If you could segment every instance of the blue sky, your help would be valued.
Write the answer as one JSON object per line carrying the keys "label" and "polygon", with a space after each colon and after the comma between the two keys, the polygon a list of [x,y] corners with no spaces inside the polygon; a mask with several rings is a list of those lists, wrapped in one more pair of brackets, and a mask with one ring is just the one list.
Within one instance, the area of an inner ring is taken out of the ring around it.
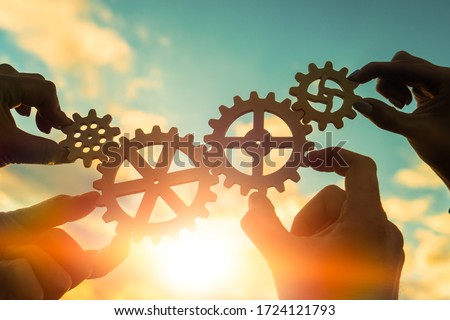
{"label": "blue sky", "polygon": [[[6,1],[0,1],[4,9],[0,17],[0,58],[22,71],[42,73],[57,84],[62,107],[70,114],[74,112],[85,114],[94,106],[100,114],[109,112],[124,131],[130,131],[140,126],[149,129],[157,123],[166,129],[176,125],[182,133],[194,133],[198,141],[211,131],[207,120],[219,117],[218,107],[223,104],[231,107],[235,94],[246,99],[252,90],[264,95],[274,91],[279,101],[289,97],[289,88],[296,84],[295,72],[306,72],[310,62],[322,67],[326,61],[332,61],[336,69],[347,67],[351,72],[372,61],[388,61],[398,50],[404,50],[440,65],[450,66],[450,44],[448,40],[450,3],[443,1],[430,1],[425,4],[417,1],[190,1],[76,1],[65,6],[63,2],[35,1],[31,4],[10,4]],[[414,252],[421,245],[417,231],[423,229],[442,236],[430,223],[421,221],[424,217],[442,215],[449,207],[448,191],[424,168],[404,138],[378,129],[360,115],[354,120],[344,119],[344,128],[338,131],[328,126],[327,130],[332,131],[334,141],[348,141],[345,147],[372,157],[377,161],[381,189],[387,211],[392,210]],[[342,184],[342,178],[329,174],[319,174],[308,169],[300,171],[302,179],[296,187],[300,196],[311,196],[329,183]],[[64,192],[80,192],[90,187],[72,179],[72,187],[47,184],[43,196]],[[42,176],[40,169],[15,166],[4,170],[13,177]],[[375,90],[375,81],[356,88],[356,93],[362,96],[379,97]],[[19,124],[31,132],[38,133],[31,120],[17,118]],[[316,130],[307,138],[324,144],[325,133]],[[28,205],[31,200],[15,198],[11,205]],[[450,297],[450,292],[433,291],[433,297]],[[28,21],[7,20],[18,18],[30,14]],[[51,137],[61,141],[63,136],[55,131]],[[83,174],[86,183],[96,172]],[[409,221],[407,210],[417,210]],[[420,178],[425,180],[413,186],[410,182]],[[43,18],[32,16],[39,9]],[[404,297],[419,297],[408,292]],[[414,109],[412,105],[404,109],[408,112]],[[64,169],[58,168],[54,172],[62,173]]]}

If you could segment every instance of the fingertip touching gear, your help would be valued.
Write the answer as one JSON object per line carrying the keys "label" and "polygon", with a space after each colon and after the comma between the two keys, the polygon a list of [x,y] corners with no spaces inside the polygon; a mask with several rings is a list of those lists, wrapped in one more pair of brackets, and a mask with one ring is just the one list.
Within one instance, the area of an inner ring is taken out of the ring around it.
{"label": "fingertip touching gear", "polygon": [[[352,105],[362,98],[354,94],[354,89],[359,85],[346,77],[348,69],[344,68],[338,71],[333,69],[332,63],[329,60],[322,69],[318,68],[315,64],[311,63],[307,74],[297,73],[295,77],[299,85],[290,89],[289,93],[297,98],[297,102],[292,105],[292,109],[295,111],[303,110],[304,114],[303,122],[308,123],[312,121],[318,122],[318,128],[322,131],[326,129],[328,123],[333,123],[337,129],[343,128],[343,118],[346,117],[352,119],[356,117],[356,112],[352,109]],[[342,99],[342,104],[337,110],[333,111],[333,100],[336,96]],[[311,103],[319,103],[325,105],[325,111],[318,111]],[[311,85],[317,80],[319,81],[316,94],[310,92]],[[326,87],[328,79],[338,84],[340,88],[336,88]]]}
{"label": "fingertip touching gear", "polygon": [[66,139],[58,143],[62,146],[68,148],[69,152],[68,156],[68,160],[72,162],[79,158],[83,160],[84,165],[86,168],[91,166],[94,159],[98,159],[102,161],[107,160],[102,150],[102,146],[107,142],[113,140],[115,136],[120,135],[120,129],[116,127],[111,127],[110,124],[113,118],[108,114],[101,118],[99,118],[95,110],[91,109],[86,117],[82,117],[77,113],[73,114],[73,124],[62,129],[63,132],[67,135]]}
{"label": "fingertip touching gear", "polygon": [[[154,126],[151,133],[146,134],[140,129],[136,129],[134,139],[120,138],[120,144],[112,145],[109,149],[110,156],[108,161],[99,164],[97,168],[102,174],[102,178],[93,183],[94,188],[102,192],[97,204],[107,209],[103,216],[104,222],[118,221],[116,233],[127,232],[131,233],[137,242],[145,236],[149,236],[157,244],[163,235],[176,236],[181,228],[195,229],[195,218],[209,216],[205,204],[216,200],[216,196],[209,188],[218,183],[218,178],[210,173],[203,161],[206,146],[194,144],[193,134],[180,137],[176,128],[172,128],[167,132],[162,132],[159,126]],[[158,198],[162,198],[176,215],[176,217],[160,222],[152,222],[151,216]],[[190,205],[186,204],[171,187],[198,181],[197,191]],[[143,193],[143,198],[134,214],[125,211],[116,198],[124,196]],[[125,160],[140,174],[139,178],[120,182],[116,182],[117,175]],[[158,161],[153,166],[139,153],[141,149],[154,147],[155,146],[162,146]],[[189,158],[190,167],[171,172],[170,168],[177,151],[182,153]]]}
{"label": "fingertip touching gear", "polygon": [[[280,192],[284,191],[284,181],[290,179],[295,182],[301,180],[297,170],[305,161],[305,153],[313,147],[313,143],[306,140],[306,135],[312,131],[312,127],[301,123],[302,113],[292,112],[290,99],[286,99],[281,102],[275,101],[275,94],[271,92],[264,98],[260,98],[256,92],[251,92],[249,99],[244,101],[238,95],[234,99],[233,107],[220,106],[219,110],[222,116],[218,119],[210,119],[209,124],[213,130],[211,134],[204,136],[204,142],[211,146],[208,157],[212,167],[212,173],[217,175],[225,174],[224,186],[229,188],[235,184],[240,185],[241,195],[247,195],[252,188],[265,193],[269,187],[274,187]],[[284,149],[292,149],[290,157],[284,166],[273,172],[265,175],[264,170],[265,157],[273,149]],[[251,170],[251,175],[246,174],[233,167],[226,155],[226,149],[242,149],[252,157]],[[276,116],[285,122],[291,132],[290,136],[275,137],[265,128],[264,119],[265,112]],[[227,136],[227,131],[236,120],[247,113],[253,113],[253,128],[243,137],[233,137]],[[216,159],[215,163],[212,163],[211,159]]]}

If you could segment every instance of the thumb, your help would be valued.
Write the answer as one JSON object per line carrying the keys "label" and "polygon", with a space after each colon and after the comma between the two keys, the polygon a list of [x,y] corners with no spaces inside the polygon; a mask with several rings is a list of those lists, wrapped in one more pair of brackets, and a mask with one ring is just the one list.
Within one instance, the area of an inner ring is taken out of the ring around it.
{"label": "thumb", "polygon": [[371,120],[374,124],[383,129],[406,136],[408,136],[412,129],[411,120],[412,120],[409,114],[400,111],[388,105],[381,101],[375,99],[368,98],[361,100],[354,103],[353,108]]}
{"label": "thumb", "polygon": [[79,220],[91,212],[96,206],[96,201],[99,195],[97,192],[89,192],[78,196],[74,196],[60,195],[42,202],[33,206],[10,212],[0,214],[0,226],[1,234],[0,238],[19,237],[30,232],[38,232],[49,229],[53,227],[61,225],[67,222]]}
{"label": "thumb", "polygon": [[282,224],[276,214],[274,207],[268,198],[264,194],[256,192],[249,196],[249,209],[241,221],[241,226],[246,234],[255,245],[258,248],[269,263],[277,259],[277,257],[285,251],[286,246],[290,239],[291,235]]}

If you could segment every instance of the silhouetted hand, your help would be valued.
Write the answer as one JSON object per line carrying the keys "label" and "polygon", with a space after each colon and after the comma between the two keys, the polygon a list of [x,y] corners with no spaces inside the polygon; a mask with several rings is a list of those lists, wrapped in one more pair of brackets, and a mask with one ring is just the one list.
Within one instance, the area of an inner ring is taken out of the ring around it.
{"label": "silhouetted hand", "polygon": [[20,115],[29,116],[31,112],[31,107],[37,108],[36,121],[37,126],[43,133],[49,133],[52,127],[60,129],[60,128],[71,124],[72,122],[61,110],[59,104],[55,85],[51,82],[46,80],[40,74],[19,73],[12,66],[5,64],[0,64],[0,167],[13,163],[30,163],[45,164],[67,162],[67,150],[61,147],[54,141],[26,133],[17,127],[10,109],[15,108]]}
{"label": "silhouetted hand", "polygon": [[[450,68],[437,66],[427,61],[404,52],[400,51],[393,58],[391,62],[372,62],[350,75],[349,79],[361,83],[365,83],[373,79],[378,78],[377,90],[392,103],[394,108],[376,99],[367,98],[355,103],[354,108],[363,114],[379,127],[405,136],[418,155],[436,172],[450,189],[450,129]],[[411,103],[413,94],[418,106],[412,113],[399,112],[396,108],[402,109],[405,104]]]}
{"label": "silhouetted hand", "polygon": [[71,221],[79,220],[91,212],[95,207],[95,203],[98,197],[98,192],[90,192],[82,195],[73,197],[64,195],[58,196],[31,207],[7,213],[0,213],[0,299],[58,299],[66,292],[86,279],[104,276],[123,261],[128,256],[130,236],[116,236],[109,246],[99,251],[85,251],[64,231],[55,227]]}
{"label": "silhouetted hand", "polygon": [[309,152],[309,158],[317,171],[333,171],[345,177],[345,191],[336,186],[329,186],[323,189],[301,209],[294,221],[290,232],[286,230],[279,220],[269,199],[261,193],[253,193],[249,199],[249,210],[241,221],[242,228],[264,256],[272,272],[280,299],[394,299],[398,297],[398,288],[401,271],[404,261],[403,238],[396,226],[389,222],[381,205],[376,172],[376,164],[369,158],[341,149],[340,154],[348,165],[327,159],[327,149]]}

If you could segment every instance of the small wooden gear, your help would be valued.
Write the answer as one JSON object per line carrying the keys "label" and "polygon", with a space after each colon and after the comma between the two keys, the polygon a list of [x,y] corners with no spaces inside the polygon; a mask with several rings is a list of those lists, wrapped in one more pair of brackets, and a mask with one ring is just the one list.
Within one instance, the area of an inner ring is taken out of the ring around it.
{"label": "small wooden gear", "polygon": [[[309,66],[309,71],[307,74],[297,73],[295,77],[299,85],[290,89],[289,93],[297,98],[297,102],[292,105],[292,109],[295,111],[303,110],[304,114],[303,122],[308,123],[315,120],[318,124],[318,128],[322,131],[326,129],[328,123],[332,123],[338,129],[343,127],[343,118],[346,117],[352,119],[356,117],[356,112],[352,109],[352,105],[362,98],[354,94],[354,89],[359,85],[346,78],[348,68],[343,68],[338,71],[333,69],[333,64],[329,61],[325,63],[324,68],[320,69],[312,62]],[[342,106],[335,111],[332,111],[334,97],[338,97],[342,99]],[[319,81],[316,95],[309,92],[310,85],[317,80]],[[325,104],[325,111],[320,111],[314,108],[310,102]],[[326,86],[326,80],[331,80],[339,85],[341,89],[331,88]]]}
{"label": "small wooden gear", "polygon": [[94,159],[98,159],[102,161],[107,160],[106,156],[103,152],[102,147],[105,143],[113,140],[115,136],[120,135],[120,129],[116,127],[110,127],[112,117],[108,114],[101,118],[97,117],[97,112],[93,109],[91,109],[86,117],[82,117],[77,113],[73,114],[73,124],[62,129],[63,132],[67,135],[66,139],[58,143],[62,146],[68,148],[69,152],[68,157],[68,161],[74,161],[78,158],[83,159],[83,163],[86,168],[91,166]]}

